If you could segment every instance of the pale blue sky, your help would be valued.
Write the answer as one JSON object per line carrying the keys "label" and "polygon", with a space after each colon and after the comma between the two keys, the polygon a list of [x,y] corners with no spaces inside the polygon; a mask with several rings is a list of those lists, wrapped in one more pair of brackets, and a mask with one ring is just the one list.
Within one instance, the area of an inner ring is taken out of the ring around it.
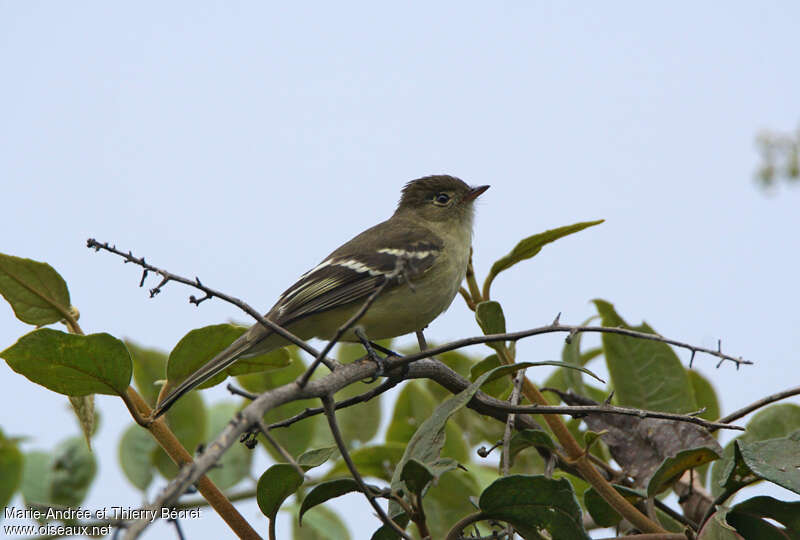
{"label": "pale blue sky", "polygon": [[[510,330],[547,324],[560,310],[564,322],[578,323],[591,314],[591,298],[608,298],[632,324],[644,318],[664,335],[712,347],[720,337],[726,350],[757,362],[744,370],[713,369],[714,359],[698,357],[695,364],[716,383],[726,412],[799,382],[798,243],[800,191],[784,186],[768,197],[752,181],[758,159],[753,138],[761,128],[793,130],[800,119],[800,71],[797,66],[799,7],[795,2],[634,3],[452,2],[383,6],[372,3],[311,4],[175,2],[2,2],[0,8],[2,214],[0,251],[49,262],[66,278],[86,332],[104,331],[168,350],[191,328],[246,316],[217,300],[195,308],[186,302],[190,291],[171,285],[154,301],[136,287],[140,273],[111,256],[92,253],[83,246],[87,237],[113,242],[175,272],[195,276],[264,310],[295,278],[352,235],[391,214],[402,184],[430,173],[451,173],[470,183],[492,185],[479,204],[474,244],[479,275],[523,236],[578,221],[605,217],[607,223],[546,248],[538,257],[497,279],[493,294],[504,304]],[[1,406],[7,411],[1,424],[6,433],[34,435],[25,448],[47,447],[76,432],[64,399],[32,384],[6,367],[0,381]],[[100,397],[104,425],[96,443],[102,478],[90,493],[88,507],[140,503],[138,493],[121,478],[115,462],[117,437],[129,420],[117,399]],[[478,333],[471,314],[459,301],[427,331],[430,339],[439,341]],[[550,336],[520,343],[520,356],[527,360],[555,359],[562,339]],[[192,538],[216,538],[227,529],[207,511],[208,519],[184,523]],[[15,320],[9,308],[0,308],[0,348],[30,329]],[[363,519],[369,512],[363,500],[349,498],[338,507]],[[360,529],[355,518],[349,521],[355,539],[367,538],[377,522],[370,518]],[[256,520],[257,508],[250,504],[244,514]]]}

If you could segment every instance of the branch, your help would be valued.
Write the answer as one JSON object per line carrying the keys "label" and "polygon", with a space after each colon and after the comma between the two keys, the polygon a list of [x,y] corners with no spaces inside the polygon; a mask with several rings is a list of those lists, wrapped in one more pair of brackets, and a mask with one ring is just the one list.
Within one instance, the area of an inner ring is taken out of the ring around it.
{"label": "branch", "polygon": [[402,363],[409,363],[421,358],[424,358],[472,345],[508,341],[517,341],[521,339],[537,335],[562,332],[573,336],[579,333],[604,333],[617,334],[635,338],[656,341],[664,343],[689,350],[694,353],[701,352],[718,358],[722,361],[730,361],[737,366],[744,365],[752,365],[753,362],[722,353],[719,347],[715,350],[697,346],[667,338],[660,335],[641,332],[622,328],[597,326],[569,325],[562,325],[557,320],[552,324],[527,330],[479,336],[457,340],[422,352],[406,355],[402,359]]}
{"label": "branch", "polygon": [[[722,418],[719,419],[718,422],[725,423],[729,423],[749,414],[751,412],[771,403],[796,395],[800,394],[800,387],[795,387],[766,397],[759,400]],[[719,428],[714,427],[710,430],[713,431]]]}
{"label": "branch", "polygon": [[350,472],[357,484],[364,494],[370,504],[376,512],[383,523],[388,527],[392,529],[399,535],[407,540],[412,540],[405,531],[390,518],[376,501],[376,497],[371,492],[369,488],[364,481],[353,462],[342,436],[335,417],[335,410],[333,406],[333,399],[330,395],[322,396],[323,405],[330,429],[339,450]]}
{"label": "branch", "polygon": [[[315,357],[319,357],[319,352],[297,336],[273,322],[267,319],[244,301],[203,285],[197,277],[193,280],[180,276],[146,263],[144,257],[140,258],[133,256],[131,252],[125,253],[106,243],[101,243],[90,237],[87,241],[87,247],[97,251],[104,250],[123,257],[125,263],[133,263],[144,268],[140,285],[142,287],[149,271],[162,275],[162,281],[154,288],[150,290],[151,298],[158,294],[164,285],[171,281],[178,282],[205,292],[205,297],[198,300],[193,294],[189,299],[190,303],[198,305],[205,300],[215,297],[232,304],[238,307],[264,326]],[[336,366],[335,362],[325,358],[323,362],[331,371]]]}

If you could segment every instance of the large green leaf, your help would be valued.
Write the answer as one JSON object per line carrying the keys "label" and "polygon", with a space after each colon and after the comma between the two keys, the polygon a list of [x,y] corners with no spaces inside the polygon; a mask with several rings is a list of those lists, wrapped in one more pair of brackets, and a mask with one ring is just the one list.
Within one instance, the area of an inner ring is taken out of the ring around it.
{"label": "large green leaf", "polygon": [[[773,538],[782,540],[789,539],[795,540],[800,539],[800,502],[793,502],[781,501],[768,496],[757,496],[736,505],[728,512],[726,520],[729,524],[734,526],[745,538],[756,538],[760,540],[768,540]],[[785,525],[785,529],[767,521],[769,519]]]}
{"label": "large green leaf", "polygon": [[717,449],[705,446],[701,447],[682,450],[673,456],[667,457],[653,474],[648,483],[647,490],[648,496],[654,496],[666,489],[686,471],[698,467],[715,460],[719,459],[721,456]]}
{"label": "large green leaf", "polygon": [[[675,353],[667,344],[655,341],[640,339],[603,332],[602,339],[605,356],[618,405],[658,411],[684,413],[696,410],[696,403],[686,370]],[[646,333],[657,333],[645,323],[638,327],[631,327],[617,314],[612,304],[602,300],[594,300],[595,304],[601,317],[603,326],[624,328]]]}
{"label": "large green leaf", "polygon": [[7,439],[0,430],[0,507],[5,507],[21,484],[24,461],[23,455],[19,449],[17,441],[12,439]]}
{"label": "large green leaf", "polygon": [[160,390],[160,386],[156,385],[156,381],[162,381],[166,379],[166,370],[167,354],[161,350],[145,348],[126,339],[125,343],[130,353],[133,363],[133,378],[140,393],[147,402],[152,406],[156,405],[157,398]]}
{"label": "large green leaf", "polygon": [[394,411],[386,433],[386,442],[407,443],[425,419],[429,418],[436,406],[435,400],[422,381],[409,381],[404,385],[395,402]]}
{"label": "large green leaf", "polygon": [[0,253],[0,293],[10,304],[17,318],[26,323],[38,326],[50,324],[63,319],[70,313],[70,298],[67,286],[64,280],[49,264]]}
{"label": "large green leaf", "polygon": [[[311,489],[304,499],[298,513],[298,520],[301,525],[304,516],[307,511],[331,499],[354,492],[361,492],[359,485],[353,478],[343,478],[322,482]],[[367,484],[369,488],[376,492],[380,491],[379,487]]]}
{"label": "large green leaf", "polygon": [[[403,456],[405,445],[400,443],[387,443],[382,445],[370,445],[361,447],[351,452],[351,457],[356,467],[363,477],[372,477],[389,481],[395,468]],[[351,474],[343,460],[338,460],[324,478],[328,479]]]}
{"label": "large green leaf", "polygon": [[595,221],[582,222],[549,230],[526,238],[520,241],[513,249],[510,253],[499,259],[492,266],[486,279],[484,286],[484,296],[488,296],[488,291],[491,284],[495,277],[501,272],[524,260],[531,258],[538,254],[545,245],[563,237],[574,233],[589,227],[602,223],[605,220],[599,220]]}
{"label": "large green leaf", "polygon": [[[595,522],[602,527],[614,527],[622,520],[621,516],[592,486],[583,493],[584,504],[587,510]],[[613,484],[614,489],[627,500],[633,504],[645,497],[645,494],[628,487]]]}
{"label": "large green leaf", "polygon": [[318,507],[308,514],[302,526],[297,522],[293,522],[293,540],[350,540],[351,536],[346,526],[343,521],[336,512],[326,507]]}
{"label": "large green leaf", "polygon": [[48,452],[37,450],[25,452],[24,456],[23,471],[21,489],[26,504],[47,505],[51,503],[51,488],[53,472],[53,464],[54,458],[52,454]]}
{"label": "large green leaf", "polygon": [[97,471],[97,464],[94,456],[90,451],[84,439],[80,437],[72,437],[57,445],[53,453],[52,470],[50,476],[50,498],[48,502],[58,505],[70,507],[76,507],[83,502]]}
{"label": "large green leaf", "polygon": [[284,500],[294,494],[303,482],[303,478],[293,465],[287,464],[276,464],[267,469],[261,476],[258,481],[256,497],[258,505],[263,514],[273,521]]}
{"label": "large green leaf", "polygon": [[[232,343],[245,332],[247,328],[230,324],[218,324],[191,330],[176,345],[171,352],[167,364],[167,379],[169,385],[174,386],[199,369]],[[207,388],[220,383],[229,375],[240,375],[288,366],[289,362],[288,352],[284,349],[277,349],[269,353],[250,358],[243,358],[239,359],[223,371],[212,377],[197,387],[198,389]]]}
{"label": "large green leaf", "polygon": [[[409,459],[414,459],[425,465],[434,466],[439,463],[441,454],[445,444],[446,424],[449,418],[467,404],[484,383],[491,381],[531,366],[532,363],[527,362],[495,368],[483,374],[474,382],[466,388],[451,398],[440,404],[434,411],[419,427],[409,441],[401,459],[392,476],[391,483],[393,491],[407,491],[401,477],[404,466]],[[392,519],[404,515],[404,511],[398,503],[391,501],[389,505],[389,515]],[[389,531],[382,533],[382,537],[388,535]]]}
{"label": "large green leaf", "polygon": [[[381,394],[365,402],[337,410],[336,415],[338,424],[344,439],[350,445],[356,445],[368,442],[376,435],[380,426],[381,416]],[[379,385],[381,381],[377,380],[370,383],[359,383],[349,385],[337,392],[334,397],[337,402],[350,398],[368,391]],[[364,347],[359,344],[353,344],[343,343],[338,346],[337,359],[342,363],[349,363],[365,355]],[[383,340],[378,343],[385,347],[390,348],[392,340]]]}
{"label": "large green leaf", "polygon": [[[475,313],[476,319],[481,329],[485,335],[496,334],[501,334],[506,332],[506,323],[504,314],[500,303],[495,301],[483,301],[476,306]],[[505,341],[486,343],[486,345],[498,351],[505,348]]]}
{"label": "large green leaf", "polygon": [[727,492],[731,492],[761,479],[769,481],[800,494],[800,468],[798,468],[798,456],[800,456],[800,430],[787,437],[760,441],[746,442],[741,439],[734,441],[734,460],[728,466],[723,482],[723,487]]}
{"label": "large green leaf", "polygon": [[[207,409],[200,392],[193,391],[185,395],[179,400],[165,413],[166,421],[178,440],[190,454],[194,454],[198,446],[206,441],[207,419]],[[172,479],[178,472],[178,468],[161,447],[156,447],[153,456],[154,463],[164,478]]]}
{"label": "large green leaf", "polygon": [[548,531],[551,537],[563,540],[578,539],[582,540],[590,538],[583,527],[581,510],[570,483],[564,478],[556,480],[540,476],[512,475],[499,479],[482,492],[479,501],[479,507],[489,517],[511,523],[524,538],[542,538],[537,531],[544,529]]}
{"label": "large green leaf", "polygon": [[[220,490],[225,490],[234,486],[249,475],[253,451],[249,449],[243,444],[237,442],[226,451],[218,462],[218,466],[210,470],[207,474]],[[216,438],[235,415],[240,408],[233,402],[219,402],[210,407],[208,413],[208,442],[214,441]]]}
{"label": "large green leaf", "polygon": [[137,424],[131,424],[125,431],[120,440],[118,450],[118,456],[121,468],[126,477],[134,486],[143,491],[149,486],[154,476],[152,455],[157,446],[151,434],[145,429]]}
{"label": "large green leaf", "polygon": [[800,406],[790,403],[782,403],[769,406],[756,413],[746,425],[746,432],[735,440],[729,442],[723,450],[723,458],[713,464],[710,477],[710,486],[713,496],[719,496],[723,490],[722,484],[729,475],[729,470],[734,459],[734,441],[751,442],[785,437],[800,429]]}
{"label": "large green leaf", "polygon": [[71,396],[83,396],[91,394],[123,395],[130,384],[132,369],[130,356],[123,342],[106,333],[93,334],[85,336],[69,334],[44,327],[24,335],[13,345],[0,353],[12,369],[36,383],[56,392]]}
{"label": "large green leaf", "polygon": [[[512,390],[512,382],[510,378],[504,377],[485,384],[482,389],[483,392],[498,399],[504,400],[508,398]],[[472,366],[470,370],[469,379],[472,381],[476,380],[480,375],[500,366],[504,365],[497,354],[492,354]]]}
{"label": "large green leaf", "polygon": [[[247,390],[254,393],[260,393],[290,383],[306,371],[306,367],[296,348],[292,347],[287,349],[292,362],[284,368],[237,376],[236,380]],[[275,440],[294,457],[305,451],[315,440],[315,435],[324,429],[325,419],[322,415],[316,415],[295,423],[288,427],[275,428],[269,432]],[[293,401],[271,409],[265,414],[264,420],[267,425],[284,420],[304,411],[306,408],[319,406],[319,400],[303,400]],[[285,461],[278,451],[259,434],[259,439],[272,458],[277,461]]]}

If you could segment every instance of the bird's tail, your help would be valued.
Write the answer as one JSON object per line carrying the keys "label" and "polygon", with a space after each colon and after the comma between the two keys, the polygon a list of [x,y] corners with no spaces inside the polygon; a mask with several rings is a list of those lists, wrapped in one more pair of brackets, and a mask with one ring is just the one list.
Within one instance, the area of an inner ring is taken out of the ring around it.
{"label": "bird's tail", "polygon": [[251,339],[247,339],[248,333],[245,333],[199,369],[191,374],[159,402],[153,412],[152,419],[158,418],[177,400],[185,394],[231,365],[238,359],[252,350],[254,344]]}

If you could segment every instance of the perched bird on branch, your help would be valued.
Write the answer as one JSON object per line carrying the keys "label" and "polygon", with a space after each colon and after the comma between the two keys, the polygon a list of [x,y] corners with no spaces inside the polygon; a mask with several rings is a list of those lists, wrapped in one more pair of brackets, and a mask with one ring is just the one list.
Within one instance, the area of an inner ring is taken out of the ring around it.
{"label": "perched bird on branch", "polygon": [[[304,340],[314,337],[331,340],[372,294],[384,287],[357,323],[340,337],[344,341],[361,341],[382,370],[379,357],[372,352],[369,341],[395,337],[421,330],[450,306],[465,276],[470,254],[475,199],[490,186],[471,187],[453,176],[437,175],[415,179],[404,186],[397,209],[389,219],[364,231],[337,249],[285,291],[265,317]],[[180,397],[241,358],[257,356],[289,344],[286,339],[257,322],[233,343],[175,387],[165,389],[167,393],[153,413],[153,418],[160,416]]]}

